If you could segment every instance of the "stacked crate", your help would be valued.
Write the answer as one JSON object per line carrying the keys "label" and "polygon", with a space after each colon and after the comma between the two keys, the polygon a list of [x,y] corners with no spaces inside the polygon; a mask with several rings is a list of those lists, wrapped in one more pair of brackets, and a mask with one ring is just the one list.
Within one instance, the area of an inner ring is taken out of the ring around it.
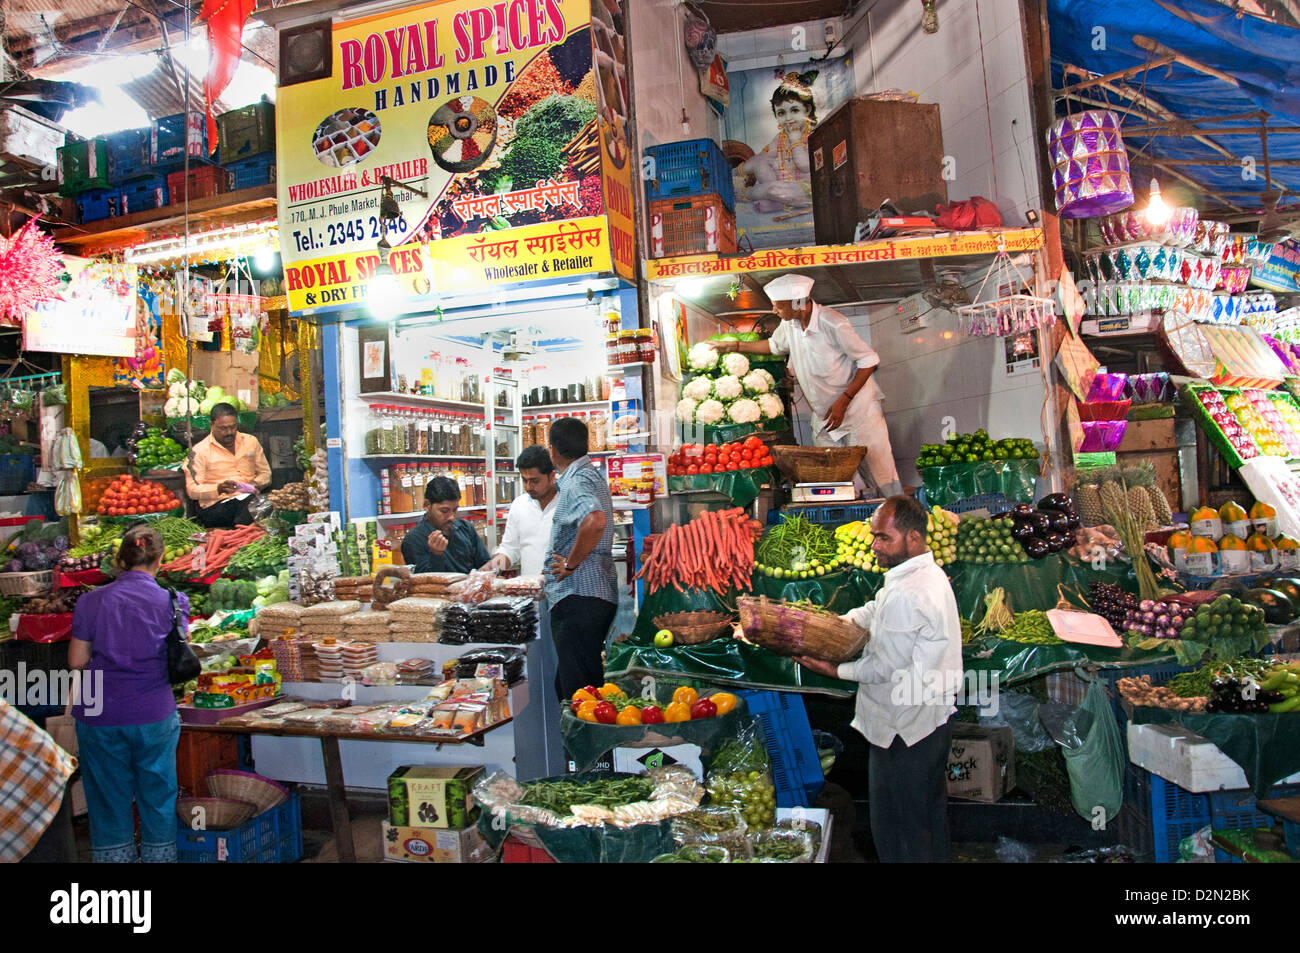
{"label": "stacked crate", "polygon": [[220,161],[231,173],[231,190],[236,191],[274,183],[276,171],[275,148],[275,106],[264,99],[258,103],[228,112],[217,117]]}
{"label": "stacked crate", "polygon": [[153,122],[150,132],[150,162],[153,172],[164,178],[167,197],[170,205],[177,205],[229,191],[229,173],[213,162],[208,147],[206,116],[201,112],[193,111],[159,118]]}
{"label": "stacked crate", "polygon": [[660,258],[702,254],[731,254],[738,248],[734,209],[734,189],[730,165],[719,146],[709,138],[650,146],[646,151],[647,161],[644,168],[651,223],[651,257]]}

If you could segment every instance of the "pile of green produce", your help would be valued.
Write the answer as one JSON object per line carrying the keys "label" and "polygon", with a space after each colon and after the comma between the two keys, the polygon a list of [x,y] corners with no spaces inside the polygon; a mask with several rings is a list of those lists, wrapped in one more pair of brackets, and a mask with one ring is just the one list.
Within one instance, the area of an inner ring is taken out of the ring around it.
{"label": "pile of green produce", "polygon": [[289,406],[292,402],[282,393],[270,393],[259,387],[259,398],[258,403],[259,409],[273,409]]}
{"label": "pile of green produce", "polygon": [[221,576],[212,585],[210,591],[210,603],[213,611],[229,610],[240,610],[252,608],[254,601],[259,595],[257,582],[249,580],[230,579]]}
{"label": "pile of green produce", "polygon": [[712,805],[732,808],[740,814],[749,828],[769,827],[774,821],[776,814],[775,791],[770,761],[764,744],[751,730],[741,732],[741,737],[728,739],[720,746],[706,778],[706,789]]}
{"label": "pile of green produce", "polygon": [[165,517],[154,522],[153,527],[162,535],[165,549],[163,563],[167,564],[191,552],[199,544],[192,538],[205,532],[199,524],[182,517]]}
{"label": "pile of green produce", "polygon": [[101,554],[113,548],[115,543],[119,542],[124,531],[124,527],[116,524],[98,523],[96,524],[82,524],[80,528],[80,542],[69,550],[67,555],[74,559],[80,559]]}
{"label": "pile of green produce", "polygon": [[185,459],[188,451],[179,443],[168,436],[164,436],[160,428],[144,428],[142,436],[133,436],[127,441],[128,452],[128,462],[143,470],[177,463]]}
{"label": "pile of green produce", "polygon": [[1239,679],[1252,679],[1257,682],[1261,681],[1264,673],[1274,667],[1275,663],[1264,659],[1247,657],[1222,660],[1209,660],[1193,671],[1177,674],[1165,684],[1176,695],[1183,698],[1207,697],[1210,693],[1211,682],[1221,676]]}
{"label": "pile of green produce", "polygon": [[1043,645],[1062,644],[1062,640],[1056,635],[1045,613],[1038,610],[1029,610],[1015,615],[1014,620],[1010,627],[998,634],[1000,638],[1022,643]]}
{"label": "pile of green produce", "polygon": [[255,608],[288,601],[289,572],[286,568],[277,575],[269,575],[257,580],[257,595],[252,604]]}
{"label": "pile of green produce", "polygon": [[755,570],[769,577],[788,579],[804,579],[824,575],[837,569],[841,563],[839,548],[832,533],[821,526],[796,515],[786,515],[781,523],[767,530],[755,549]]}
{"label": "pile of green produce", "polygon": [[674,853],[662,854],[652,859],[651,863],[728,863],[731,859],[731,854],[726,848],[714,845],[702,844],[688,844],[680,848]]}
{"label": "pile of green produce", "polygon": [[36,448],[9,435],[0,436],[0,455],[14,455],[31,456],[36,454]]}
{"label": "pile of green produce", "polygon": [[519,801],[521,805],[532,806],[548,810],[561,817],[571,815],[573,805],[595,805],[610,809],[649,800],[654,790],[654,784],[647,776],[625,778],[615,778],[585,781],[541,781],[523,785],[525,793]]}
{"label": "pile of green produce", "polygon": [[287,563],[289,553],[287,541],[281,537],[266,535],[241,548],[230,560],[223,573],[232,578],[251,578],[277,574]]}
{"label": "pile of green produce", "polygon": [[1229,660],[1256,653],[1269,644],[1265,610],[1226,594],[1221,594],[1212,601],[1204,602],[1197,607],[1194,615],[1186,616],[1176,639],[1157,639],[1144,636],[1130,636],[1130,644],[1140,648],[1172,648],[1179,663],[1185,665],[1193,664],[1207,657],[1213,660]]}
{"label": "pile of green produce", "polygon": [[951,434],[944,444],[927,444],[922,446],[916,462],[918,468],[974,463],[978,462],[1028,459],[1033,460],[1038,458],[1039,454],[1032,441],[1024,438],[1011,438],[995,441],[991,440],[986,430],[980,429],[971,435]]}
{"label": "pile of green produce", "polygon": [[957,527],[955,555],[957,560],[980,564],[1028,562],[1030,558],[1014,535],[1015,520],[1009,517],[1002,517],[990,519],[978,519],[963,517]]}

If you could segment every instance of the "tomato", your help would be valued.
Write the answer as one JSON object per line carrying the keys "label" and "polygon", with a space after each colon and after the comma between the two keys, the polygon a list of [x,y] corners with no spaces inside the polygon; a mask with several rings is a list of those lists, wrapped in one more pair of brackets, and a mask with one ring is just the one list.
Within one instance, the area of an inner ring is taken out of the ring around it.
{"label": "tomato", "polygon": [[736,471],[741,469],[741,464],[737,461],[733,461],[727,464],[726,469],[730,471]]}
{"label": "tomato", "polygon": [[743,441],[743,445],[751,449],[756,449],[762,446],[762,441],[754,435],[750,435]]}
{"label": "tomato", "polygon": [[762,467],[770,467],[774,465],[774,461],[772,457],[770,456],[765,456],[755,465]]}
{"label": "tomato", "polygon": [[700,474],[700,467],[693,464],[686,468],[686,474],[691,476]]}
{"label": "tomato", "polygon": [[702,474],[711,474],[715,472],[714,466],[708,463],[706,463],[699,468],[699,472]]}

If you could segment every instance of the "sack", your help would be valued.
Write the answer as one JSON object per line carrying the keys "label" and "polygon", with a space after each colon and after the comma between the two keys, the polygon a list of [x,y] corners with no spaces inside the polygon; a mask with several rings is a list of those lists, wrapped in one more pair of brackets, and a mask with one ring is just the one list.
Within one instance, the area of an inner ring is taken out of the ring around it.
{"label": "sack", "polygon": [[1004,223],[1000,212],[995,204],[981,196],[975,196],[968,200],[951,203],[937,207],[939,214],[935,225],[945,229],[964,230],[983,229],[1001,227]]}
{"label": "sack", "polygon": [[1113,820],[1122,806],[1124,760],[1117,722],[1109,700],[1099,680],[1094,679],[1089,686],[1084,702],[1075,714],[1074,727],[1082,743],[1077,747],[1062,747],[1070,783],[1072,804],[1079,815],[1097,826],[1102,811],[1106,822]]}
{"label": "sack", "polygon": [[182,636],[183,621],[175,590],[169,590],[172,608],[172,626],[166,638],[167,666],[169,684],[182,684],[197,678],[201,671],[201,662],[190,645]]}

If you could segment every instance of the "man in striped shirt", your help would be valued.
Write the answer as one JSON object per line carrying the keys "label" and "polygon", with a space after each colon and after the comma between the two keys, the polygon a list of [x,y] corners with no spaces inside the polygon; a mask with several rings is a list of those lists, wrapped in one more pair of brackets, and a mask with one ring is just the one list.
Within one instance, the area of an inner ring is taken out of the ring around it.
{"label": "man in striped shirt", "polygon": [[61,806],[67,781],[76,769],[76,761],[46,733],[4,700],[0,698],[0,862],[16,862],[28,854],[39,841]]}
{"label": "man in striped shirt", "polygon": [[618,597],[612,550],[614,521],[611,497],[603,474],[593,467],[588,452],[588,431],[585,423],[575,418],[560,418],[553,423],[548,434],[551,457],[559,476],[549,549],[551,556],[547,569],[545,590],[551,614],[551,628],[558,658],[556,688],[560,701],[568,699],[581,687],[603,683],[603,652],[606,635],[617,613]]}

